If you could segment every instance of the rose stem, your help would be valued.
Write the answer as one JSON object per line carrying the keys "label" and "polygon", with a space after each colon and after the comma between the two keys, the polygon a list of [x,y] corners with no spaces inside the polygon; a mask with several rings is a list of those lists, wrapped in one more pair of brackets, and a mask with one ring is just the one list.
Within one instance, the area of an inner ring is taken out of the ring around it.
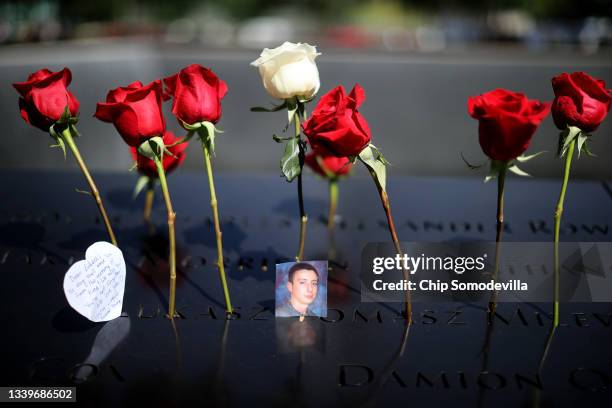
{"label": "rose stem", "polygon": [[[553,339],[556,330],[556,326],[552,326],[549,331],[547,337],[544,348],[537,371],[537,375],[541,375]],[[541,390],[537,387],[535,387],[534,391],[534,404],[531,404],[535,407],[540,407]]]}
{"label": "rose stem", "polygon": [[[397,234],[393,218],[387,193],[382,187],[379,182],[375,172],[368,167],[368,168],[378,190],[383,208],[385,212],[391,236],[397,253],[403,256],[403,253]],[[410,293],[408,290],[404,292],[406,297],[405,306],[405,311],[407,318],[407,323],[412,325],[412,306]],[[406,269],[403,269],[403,274],[404,278],[408,283],[409,279],[409,275]]]}
{"label": "rose stem", "polygon": [[329,204],[328,225],[328,229],[330,232],[333,231],[335,224],[335,215],[337,206],[338,196],[338,182],[336,178],[334,178],[329,181]]}
{"label": "rose stem", "polygon": [[336,259],[335,227],[335,213],[337,206],[337,200],[338,192],[337,179],[330,179],[329,191],[330,195],[330,205],[328,219],[328,230],[329,242],[328,259],[331,261]]}
{"label": "rose stem", "polygon": [[214,184],[213,173],[208,146],[205,140],[202,140],[203,153],[207,172],[211,199],[211,204],[213,215],[217,248],[217,263],[221,282],[224,294],[226,306],[226,310],[228,314],[232,314],[233,310],[231,303],[224,267],[224,262],[222,242],[222,232],[221,232],[219,219],[216,192]]}
{"label": "rose stem", "polygon": [[498,178],[498,183],[497,206],[497,219],[496,238],[496,242],[501,242],[502,240],[503,229],[504,219],[504,192],[506,173],[508,164],[505,161],[501,169],[500,167]]}
{"label": "rose stem", "polygon": [[[496,237],[495,260],[494,269],[492,279],[496,282],[499,268],[499,264],[500,244],[502,240],[504,219],[504,195],[505,181],[508,164],[507,162],[503,162],[498,172],[497,213]],[[497,291],[494,290],[491,294],[491,298],[488,307],[490,315],[491,316],[495,313],[496,305]]]}
{"label": "rose stem", "polygon": [[151,217],[152,207],[154,199],[154,184],[150,179],[147,183],[147,188],[145,198],[145,204],[143,214],[144,221],[148,224],[152,223],[151,222]]}
{"label": "rose stem", "polygon": [[302,149],[300,136],[301,132],[299,114],[297,111],[294,116],[295,126],[295,136],[298,140],[299,148],[300,172],[298,175],[297,187],[298,191],[298,196],[300,215],[300,227],[299,242],[298,253],[296,257],[297,262],[303,259],[305,240],[306,232],[307,216],[305,213],[302,189],[302,171],[304,156]]}
{"label": "rose stem", "polygon": [[167,210],[167,219],[169,234],[170,255],[169,253],[170,275],[169,314],[170,319],[174,319],[175,313],[176,283],[176,256],[175,233],[175,219],[176,215],[173,210],[167,184],[164,170],[161,158],[156,153],[154,156],[154,161],[157,169],[163,196]]}
{"label": "rose stem", "polygon": [[151,219],[153,202],[154,204],[155,183],[153,179],[149,179],[147,183],[147,188],[145,198],[145,205],[143,214],[143,218],[149,229],[149,233],[152,234],[155,232],[155,227]]}
{"label": "rose stem", "polygon": [[[504,216],[504,194],[505,180],[508,163],[502,162],[498,172],[497,216],[495,256],[494,261],[494,269],[492,275],[492,279],[496,282],[499,268],[499,264],[500,244],[502,240]],[[483,361],[481,371],[486,371],[489,359],[489,352],[493,330],[493,325],[497,302],[497,291],[493,290],[488,304],[487,327],[484,343],[482,348],[483,356]]]}
{"label": "rose stem", "polygon": [[554,216],[555,225],[554,232],[554,300],[553,327],[557,327],[559,323],[559,285],[560,281],[559,260],[559,246],[560,224],[563,211],[563,205],[570,173],[571,165],[576,139],[574,138],[570,143],[566,154],[564,168],[564,176],[561,190],[555,211]]}
{"label": "rose stem", "polygon": [[60,133],[62,137],[71,150],[79,166],[89,185],[91,193],[95,200],[110,238],[113,245],[117,246],[116,238],[111,226],[111,225],[100,195],[96,185],[88,170],[72,137],[69,126]]}

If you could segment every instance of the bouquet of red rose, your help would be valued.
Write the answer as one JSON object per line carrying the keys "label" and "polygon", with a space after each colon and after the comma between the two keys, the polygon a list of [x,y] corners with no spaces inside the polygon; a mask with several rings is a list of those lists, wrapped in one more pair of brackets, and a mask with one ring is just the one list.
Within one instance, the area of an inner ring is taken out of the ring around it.
{"label": "bouquet of red rose", "polygon": [[[216,132],[215,123],[221,118],[221,100],[228,90],[226,84],[209,69],[193,64],[183,69],[178,73],[163,80],[167,93],[162,90],[162,81],[156,80],[145,86],[139,82],[135,82],[125,87],[118,88],[109,92],[105,103],[98,104],[95,116],[104,121],[113,123],[124,140],[137,153],[138,167],[144,172],[148,172],[149,180],[155,171],[159,179],[167,209],[170,247],[170,289],[169,314],[172,319],[175,313],[176,265],[176,250],[174,225],[176,216],[172,206],[165,175],[181,162],[185,143],[197,134],[201,140],[208,176],[217,242],[218,266],[228,313],[233,313],[224,268],[220,226],[211,163]],[[181,126],[188,131],[187,136],[178,140],[166,132],[166,125],[162,110],[162,101],[173,97],[172,111]]]}

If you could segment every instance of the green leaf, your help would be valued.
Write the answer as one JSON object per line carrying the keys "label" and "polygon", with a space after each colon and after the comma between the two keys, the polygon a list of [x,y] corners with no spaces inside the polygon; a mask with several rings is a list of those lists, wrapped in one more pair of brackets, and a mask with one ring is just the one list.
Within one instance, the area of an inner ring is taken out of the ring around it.
{"label": "green leaf", "polygon": [[181,121],[182,127],[189,131],[194,131],[200,129],[202,125],[203,124],[199,122],[192,124],[188,124],[185,122]]}
{"label": "green leaf", "polygon": [[484,182],[486,183],[497,178],[500,173],[500,172],[505,171],[508,165],[508,162],[496,160],[491,160],[490,163],[490,168],[488,173],[485,177]]}
{"label": "green leaf", "polygon": [[165,154],[171,157],[176,158],[178,157],[176,156],[169,150],[168,149],[165,145],[163,149],[164,154]]}
{"label": "green leaf", "polygon": [[55,129],[55,125],[51,125],[49,129],[49,133],[52,138],[55,139],[59,138],[60,136]]}
{"label": "green leaf", "polygon": [[52,125],[49,129],[50,136],[55,140],[56,144],[52,145],[49,146],[52,148],[61,148],[62,151],[64,156],[64,160],[66,160],[66,148],[65,143],[62,137],[61,138],[61,134],[57,133],[56,128],[55,130],[55,125]]}
{"label": "green leaf", "polygon": [[194,131],[193,130],[189,130],[186,136],[171,144],[165,146],[168,148],[173,147],[180,144],[188,142],[193,137],[194,133]]}
{"label": "green leaf", "polygon": [[467,168],[473,169],[471,170],[479,169],[486,165],[486,162],[482,164],[478,165],[474,165],[468,162],[466,158],[464,157],[463,152],[460,152],[460,155],[465,164],[469,167]]}
{"label": "green leaf", "polygon": [[73,137],[81,137],[81,135],[79,131],[77,129],[75,125],[76,122],[73,123],[72,119],[69,124],[69,129]]}
{"label": "green leaf", "polygon": [[531,175],[522,170],[521,170],[516,164],[509,167],[508,166],[508,170],[517,175],[525,177],[531,177]]}
{"label": "green leaf", "polygon": [[292,138],[286,143],[284,153],[281,159],[280,164],[281,170],[287,181],[290,182],[298,176],[301,172],[300,155],[299,140],[296,138]]}
{"label": "green leaf", "polygon": [[370,146],[378,160],[379,160],[385,165],[389,165],[390,167],[391,163],[387,160],[386,160],[378,148],[372,144],[368,145]]}
{"label": "green leaf", "polygon": [[207,141],[208,145],[208,149],[211,155],[215,156],[215,133],[213,132],[208,135]]}
{"label": "green leaf", "polygon": [[135,199],[139,194],[151,181],[148,176],[143,175],[139,177],[133,191],[133,199]]}
{"label": "green leaf", "polygon": [[586,154],[591,157],[599,157],[596,154],[592,153],[588,147],[586,142],[585,142],[582,147],[582,149],[584,152]]}
{"label": "green leaf", "polygon": [[577,141],[577,158],[579,158],[584,145],[585,145],[586,141],[589,136],[586,133],[582,132],[578,134]]}
{"label": "green leaf", "polygon": [[572,126],[568,126],[568,128],[561,133],[559,139],[559,144],[558,155],[560,158],[564,157],[570,144],[581,132],[579,128]]}
{"label": "green leaf", "polygon": [[378,150],[378,149],[371,145],[369,145],[361,151],[359,155],[359,159],[364,163],[372,175],[374,175],[376,180],[380,187],[384,190],[386,189],[386,168],[385,164],[386,160],[382,156]]}
{"label": "green leaf", "polygon": [[499,162],[495,161],[496,160],[491,160],[488,174],[485,177],[484,182],[486,183],[492,180],[496,179],[499,173]]}
{"label": "green leaf", "polygon": [[526,155],[519,156],[515,159],[519,162],[526,162],[543,154],[548,153],[545,151],[539,151],[541,152],[533,153],[535,154],[524,156]]}
{"label": "green leaf", "polygon": [[300,102],[302,104],[308,103],[314,99],[314,96],[307,98],[303,96],[298,96],[297,98],[298,102]]}
{"label": "green leaf", "polygon": [[130,172],[131,172],[137,169],[138,167],[138,166],[137,162],[134,162],[132,166],[127,170]]}
{"label": "green leaf", "polygon": [[298,99],[297,104],[297,113],[301,119],[306,117],[306,112],[305,103]]}
{"label": "green leaf", "polygon": [[272,137],[275,142],[279,143],[283,143],[287,141],[295,138],[295,136],[285,137],[280,137],[275,134],[273,134]]}
{"label": "green leaf", "polygon": [[62,114],[59,120],[58,121],[59,123],[64,124],[68,123],[70,119],[70,113],[68,105],[66,105]]}
{"label": "green leaf", "polygon": [[201,141],[207,148],[211,155],[214,155],[215,149],[215,134],[217,130],[212,122],[205,121],[201,122],[202,126],[198,131]]}
{"label": "green leaf", "polygon": [[154,160],[155,156],[163,158],[163,154],[168,150],[165,147],[162,137],[158,136],[145,140],[138,148],[138,153],[148,158]]}
{"label": "green leaf", "polygon": [[288,123],[294,122],[293,121],[294,117],[298,110],[299,104],[295,98],[291,98],[293,99],[288,99],[286,100],[286,104],[288,116]]}
{"label": "green leaf", "polygon": [[565,139],[567,135],[568,130],[567,129],[561,132],[560,133],[558,138],[557,155],[558,159],[563,157],[565,152],[564,152],[563,148]]}
{"label": "green leaf", "polygon": [[76,188],[75,187],[75,191],[82,194],[89,195],[91,196],[93,194],[89,191],[83,190]]}
{"label": "green leaf", "polygon": [[282,104],[278,105],[273,105],[273,108],[272,108],[258,107],[260,106],[250,108],[251,113],[252,112],[275,112],[279,111],[283,109],[287,106],[285,101]]}

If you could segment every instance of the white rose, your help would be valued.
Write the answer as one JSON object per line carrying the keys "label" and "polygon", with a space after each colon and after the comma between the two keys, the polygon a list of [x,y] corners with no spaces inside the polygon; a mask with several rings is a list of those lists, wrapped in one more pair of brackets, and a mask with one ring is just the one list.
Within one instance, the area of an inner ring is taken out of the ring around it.
{"label": "white rose", "polygon": [[271,96],[281,99],[287,99],[296,96],[311,99],[318,91],[320,86],[319,73],[314,59],[319,55],[315,47],[305,43],[297,43],[285,42],[279,47],[272,49],[264,48],[259,58],[250,64],[258,68],[265,88]]}

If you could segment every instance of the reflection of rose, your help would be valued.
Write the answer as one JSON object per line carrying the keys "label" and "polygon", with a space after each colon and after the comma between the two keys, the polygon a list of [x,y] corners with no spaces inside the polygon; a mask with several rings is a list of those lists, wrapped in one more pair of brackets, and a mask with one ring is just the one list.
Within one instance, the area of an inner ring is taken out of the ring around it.
{"label": "reflection of rose", "polygon": [[272,49],[265,48],[258,59],[250,64],[257,67],[266,90],[272,97],[280,99],[287,99],[295,96],[310,99],[318,92],[320,85],[319,75],[315,60],[318,54],[315,47],[308,44],[285,42],[279,47]]}
{"label": "reflection of rose", "polygon": [[287,333],[287,339],[290,346],[297,347],[308,347],[313,346],[316,342],[316,332],[307,319],[301,322],[298,320],[296,320],[291,323]]}
{"label": "reflection of rose", "polygon": [[334,299],[338,302],[348,300],[350,287],[349,286],[349,276],[348,272],[346,268],[337,264],[330,262],[329,280],[328,289],[328,296],[330,299]]}
{"label": "reflection of rose", "polygon": [[323,149],[317,149],[319,150],[314,150],[305,157],[305,164],[309,167],[316,173],[324,177],[332,179],[336,179],[340,176],[348,174],[350,172],[352,165],[348,157],[338,157],[329,153]]}
{"label": "reflection of rose", "polygon": [[[168,251],[169,243],[167,235],[158,233],[143,238],[141,242],[140,251],[143,255],[137,269],[139,277],[149,284],[153,281],[157,287],[168,287],[169,283],[168,278],[169,263],[168,262]],[[184,260],[190,257],[188,250],[177,242],[176,249],[177,270],[176,281],[177,287],[181,286],[183,282],[183,278],[193,269],[193,265],[184,264]]]}

